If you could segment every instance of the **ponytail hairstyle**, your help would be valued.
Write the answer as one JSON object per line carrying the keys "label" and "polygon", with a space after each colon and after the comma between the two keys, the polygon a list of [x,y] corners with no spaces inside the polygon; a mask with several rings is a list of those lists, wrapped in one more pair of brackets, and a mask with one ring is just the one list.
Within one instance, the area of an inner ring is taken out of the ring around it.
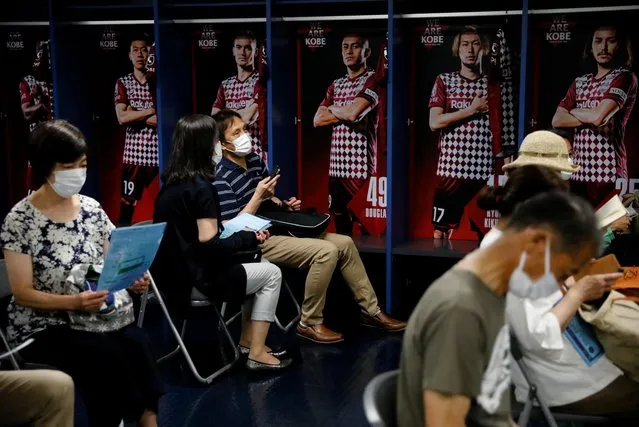
{"label": "ponytail hairstyle", "polygon": [[479,194],[478,205],[482,210],[497,210],[503,218],[511,216],[517,206],[521,203],[539,194],[554,191],[560,191],[569,192],[569,187],[568,182],[562,179],[561,175],[557,172],[547,167],[535,165],[527,165],[515,169],[510,172],[507,182],[504,187],[487,187]]}

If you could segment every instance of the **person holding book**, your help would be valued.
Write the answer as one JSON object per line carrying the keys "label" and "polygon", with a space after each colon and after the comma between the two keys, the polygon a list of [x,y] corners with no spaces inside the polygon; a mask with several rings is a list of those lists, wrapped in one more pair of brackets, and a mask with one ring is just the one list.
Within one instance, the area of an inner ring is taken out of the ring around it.
{"label": "person holding book", "polygon": [[[270,325],[274,320],[281,287],[282,275],[280,269],[264,259],[260,262],[250,262],[251,257],[259,251],[257,246],[269,238],[268,231],[251,232],[243,230],[227,235],[222,235],[224,228],[222,224],[220,202],[214,185],[215,171],[212,159],[215,144],[218,140],[217,124],[213,118],[198,113],[181,118],[177,123],[173,136],[171,157],[162,177],[164,185],[155,202],[154,223],[167,222],[165,234],[151,269],[171,308],[177,315],[183,315],[188,308],[193,286],[209,298],[232,302],[243,303],[242,330],[240,341],[240,351],[249,356],[245,366],[251,371],[271,371],[280,370],[290,366],[291,362],[284,351],[277,352],[266,346],[265,341]],[[266,181],[258,190],[266,195],[271,194],[278,178]]]}
{"label": "person holding book", "polygon": [[[543,130],[532,132],[525,137],[520,147],[518,158],[514,161],[504,166],[503,170],[509,175],[515,170],[527,165],[537,165],[551,170],[558,174],[566,181],[570,180],[573,174],[580,170],[580,166],[574,163],[571,158],[572,148],[564,129],[559,128],[551,131]],[[620,252],[618,241],[612,245],[617,236],[628,232],[631,224],[631,218],[627,215],[617,216],[614,221],[600,224],[604,235],[604,248],[607,253]],[[597,211],[598,215],[602,214],[601,209]],[[483,192],[493,190],[488,188]]]}
{"label": "person holding book", "polygon": [[[8,339],[13,347],[31,337],[35,341],[20,353],[27,362],[45,364],[70,374],[85,404],[90,425],[94,427],[117,427],[123,418],[136,421],[140,427],[156,427],[159,400],[165,390],[158,373],[148,339],[143,330],[133,324],[132,312],[114,313],[119,321],[113,323],[98,314],[109,293],[105,291],[79,291],[70,286],[67,280],[72,270],[78,266],[100,264],[107,250],[113,225],[98,202],[79,193],[86,179],[88,147],[83,134],[74,126],[61,119],[39,124],[30,135],[29,155],[34,181],[39,187],[35,192],[15,205],[5,219],[0,232],[0,246],[3,250],[13,298],[8,307]],[[140,293],[148,288],[148,279],[142,278],[114,296],[131,308],[129,293]],[[88,327],[81,330],[70,320],[82,314],[97,321],[94,330]],[[114,327],[105,332],[106,323]]]}
{"label": "person holding book", "polygon": [[[577,313],[581,305],[601,298],[622,275],[617,273],[586,276],[575,281],[572,277],[565,281],[565,296],[558,286],[554,292],[540,298],[526,297],[511,292],[506,299],[507,322],[520,345],[529,375],[548,405],[560,411],[592,415],[609,415],[626,416],[639,410],[639,384],[628,377],[606,357],[603,348],[590,329],[586,327]],[[482,193],[479,203],[484,209],[497,210],[501,216],[499,224],[487,233],[481,244],[481,248],[492,246],[501,238],[518,206],[532,198],[551,191],[569,192],[569,183],[548,167],[528,164],[511,170],[508,181],[503,188]],[[523,402],[528,398],[529,386],[517,365],[513,365],[512,379],[515,386],[515,394],[518,401]]]}

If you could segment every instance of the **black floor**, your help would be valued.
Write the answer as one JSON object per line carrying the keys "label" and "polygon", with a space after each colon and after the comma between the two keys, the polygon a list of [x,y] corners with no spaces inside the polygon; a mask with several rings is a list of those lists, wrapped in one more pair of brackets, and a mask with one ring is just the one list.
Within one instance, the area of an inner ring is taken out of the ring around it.
{"label": "black floor", "polygon": [[[362,397],[365,386],[376,374],[397,368],[401,336],[385,336],[372,331],[362,331],[356,336],[351,336],[343,343],[331,346],[323,346],[312,344],[300,344],[294,366],[279,375],[251,376],[240,366],[218,379],[211,386],[201,386],[185,383],[188,379],[187,373],[167,372],[170,391],[161,401],[159,419],[161,426],[247,426],[307,427],[328,426],[363,427],[367,425],[362,408]],[[167,367],[166,371],[176,371],[175,367]]]}
{"label": "black floor", "polygon": [[[259,375],[248,373],[240,360],[231,371],[216,379],[211,385],[202,385],[194,381],[181,356],[160,365],[170,391],[160,402],[159,426],[181,427],[214,426],[304,427],[325,426],[363,427],[367,425],[362,406],[362,397],[365,386],[376,374],[398,368],[402,334],[389,335],[351,323],[340,325],[346,336],[345,342],[333,345],[321,345],[299,341],[292,330],[287,335],[273,327],[271,335],[275,345],[287,346],[294,359],[294,366],[277,375]],[[215,322],[207,313],[194,320],[187,342],[195,357],[196,364],[203,374],[209,374],[222,365],[222,358],[232,357],[228,347],[224,348],[216,338],[220,335],[211,327]],[[149,332],[154,342],[170,342],[168,335],[152,328]],[[158,314],[151,313],[148,323],[158,325]],[[237,326],[233,330],[234,336],[238,335]]]}
{"label": "black floor", "polygon": [[[336,283],[330,286],[325,314],[325,323],[333,329],[344,333],[346,341],[333,345],[323,345],[305,342],[297,338],[294,327],[286,334],[273,325],[269,334],[268,344],[275,347],[282,346],[288,349],[294,360],[293,366],[278,375],[258,375],[247,373],[241,360],[232,369],[209,385],[203,385],[195,381],[181,355],[159,365],[170,392],[160,401],[159,422],[161,427],[233,426],[280,427],[362,427],[367,426],[363,410],[362,399],[364,388],[376,374],[398,368],[402,334],[387,334],[361,326],[358,321],[358,308],[346,286]],[[203,376],[209,375],[233,357],[231,347],[219,339],[223,336],[216,326],[215,317],[209,308],[196,309],[187,329],[186,342]],[[143,327],[149,334],[158,356],[167,353],[175,346],[159,307],[155,304],[148,307]],[[278,316],[284,323],[294,316],[290,298],[283,291],[278,308]],[[229,327],[236,343],[239,336],[239,321]],[[302,300],[302,286],[292,285],[298,301]],[[230,314],[239,307],[229,307]]]}

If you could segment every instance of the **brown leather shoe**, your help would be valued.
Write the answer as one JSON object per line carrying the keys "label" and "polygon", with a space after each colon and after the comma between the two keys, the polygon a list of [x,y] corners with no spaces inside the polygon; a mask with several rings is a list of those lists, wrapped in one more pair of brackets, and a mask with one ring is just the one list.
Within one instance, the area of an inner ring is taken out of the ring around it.
{"label": "brown leather shoe", "polygon": [[380,310],[379,314],[372,316],[362,312],[360,317],[362,325],[369,327],[376,328],[388,332],[397,332],[402,331],[407,327],[407,323],[392,318]]}
{"label": "brown leather shoe", "polygon": [[296,330],[298,336],[310,341],[321,344],[332,344],[344,341],[343,334],[335,332],[326,327],[322,324],[308,326],[304,327],[299,323]]}

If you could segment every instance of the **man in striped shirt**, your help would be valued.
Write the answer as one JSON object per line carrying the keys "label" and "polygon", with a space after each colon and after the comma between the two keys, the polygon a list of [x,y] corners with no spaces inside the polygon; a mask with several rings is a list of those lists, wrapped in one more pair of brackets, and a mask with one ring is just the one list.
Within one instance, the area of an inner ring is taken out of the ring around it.
{"label": "man in striped shirt", "polygon": [[[349,236],[327,233],[318,238],[298,238],[287,236],[272,236],[261,247],[264,257],[275,264],[291,268],[310,268],[305,285],[305,295],[300,323],[297,327],[298,336],[317,343],[329,344],[343,341],[343,334],[332,331],[323,325],[323,312],[327,288],[337,265],[361,308],[361,320],[364,325],[392,332],[404,330],[406,324],[391,318],[381,311],[374,291],[353,241]],[[270,178],[267,168],[256,153],[251,153],[251,140],[240,114],[230,110],[222,110],[213,116],[218,126],[224,158],[217,164],[215,185],[220,199],[222,221],[227,221],[243,213],[257,214],[264,200],[268,199],[284,210],[299,211],[302,203],[294,197],[287,200],[281,200],[273,195],[279,177]]]}

